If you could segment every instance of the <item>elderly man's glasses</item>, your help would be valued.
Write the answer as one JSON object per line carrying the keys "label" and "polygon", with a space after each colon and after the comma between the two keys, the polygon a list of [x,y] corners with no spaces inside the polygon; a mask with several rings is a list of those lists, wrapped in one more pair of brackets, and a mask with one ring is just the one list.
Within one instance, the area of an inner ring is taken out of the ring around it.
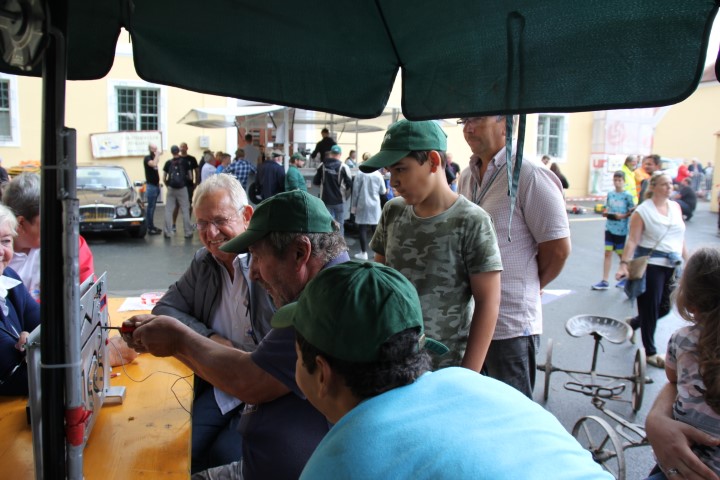
{"label": "elderly man's glasses", "polygon": [[204,231],[208,229],[210,225],[214,225],[217,229],[221,229],[231,223],[238,215],[238,213],[242,208],[232,216],[225,218],[221,217],[208,221],[199,221],[192,226],[199,231]]}
{"label": "elderly man's glasses", "polygon": [[[465,117],[457,119],[457,124],[464,126],[477,123],[487,118],[492,118],[487,116],[479,116],[477,117]],[[495,117],[497,121],[501,121],[504,117],[502,115],[498,115],[493,117]]]}

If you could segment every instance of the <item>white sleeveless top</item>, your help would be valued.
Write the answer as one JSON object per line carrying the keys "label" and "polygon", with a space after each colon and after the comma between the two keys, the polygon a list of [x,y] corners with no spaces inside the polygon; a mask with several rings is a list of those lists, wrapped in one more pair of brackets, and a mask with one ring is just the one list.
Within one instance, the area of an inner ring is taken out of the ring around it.
{"label": "white sleeveless top", "polygon": [[[685,227],[680,206],[676,202],[668,200],[668,216],[660,214],[653,202],[649,200],[642,203],[637,207],[636,211],[641,217],[644,223],[644,230],[639,245],[646,248],[668,253],[674,252],[681,256],[684,241]],[[650,258],[649,263],[662,266],[673,266],[667,258]]]}

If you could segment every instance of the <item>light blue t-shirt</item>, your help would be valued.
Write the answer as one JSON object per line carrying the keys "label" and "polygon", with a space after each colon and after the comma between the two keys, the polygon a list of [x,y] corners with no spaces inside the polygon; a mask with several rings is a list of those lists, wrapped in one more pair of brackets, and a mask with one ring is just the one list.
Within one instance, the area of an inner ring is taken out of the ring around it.
{"label": "light blue t-shirt", "polygon": [[[608,213],[624,214],[628,212],[635,206],[632,195],[626,191],[620,192],[612,191],[608,193],[605,207],[606,207]],[[615,235],[626,236],[628,233],[629,217],[621,220],[614,220],[608,219],[606,223],[606,230]]]}
{"label": "light blue t-shirt", "polygon": [[411,385],[395,389],[364,401],[340,419],[320,443],[302,472],[301,479],[440,479],[556,479],[612,479],[611,475],[603,470],[551,414],[513,388],[498,381],[463,368],[450,367],[424,375]]}

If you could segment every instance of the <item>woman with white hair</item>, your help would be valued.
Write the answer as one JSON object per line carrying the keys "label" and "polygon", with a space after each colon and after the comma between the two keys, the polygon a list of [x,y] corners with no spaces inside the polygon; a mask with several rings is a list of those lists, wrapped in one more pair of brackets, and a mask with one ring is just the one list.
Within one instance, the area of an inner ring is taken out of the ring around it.
{"label": "woman with white hair", "polygon": [[25,346],[30,332],[40,324],[40,310],[39,306],[30,295],[15,271],[8,267],[9,263],[13,256],[13,240],[16,235],[17,220],[12,212],[5,205],[0,205],[0,280],[0,395],[27,395],[28,391],[27,380],[27,365],[25,359]]}

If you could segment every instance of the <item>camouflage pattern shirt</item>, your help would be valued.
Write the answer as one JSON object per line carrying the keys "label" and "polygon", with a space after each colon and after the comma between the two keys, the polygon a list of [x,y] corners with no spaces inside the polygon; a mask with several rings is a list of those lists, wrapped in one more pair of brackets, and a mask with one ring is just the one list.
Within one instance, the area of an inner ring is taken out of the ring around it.
{"label": "camouflage pattern shirt", "polygon": [[394,198],[385,205],[381,218],[370,245],[375,252],[385,257],[387,265],[399,271],[414,284],[418,292],[423,312],[426,334],[446,344],[451,352],[433,360],[435,368],[460,365],[465,352],[474,306],[470,285],[470,276],[478,273],[503,270],[495,232],[490,216],[481,208],[460,196],[450,208],[441,214],[428,218],[421,218],[415,215],[413,207],[406,204],[403,198]]}
{"label": "camouflage pattern shirt", "polygon": [[[666,366],[677,373],[677,397],[673,407],[673,417],[677,420],[688,424],[717,438],[720,434],[720,416],[704,401],[705,386],[699,371],[699,367],[697,346],[701,327],[697,325],[692,325],[681,328],[673,333],[669,341],[666,358]],[[696,445],[692,449],[704,463],[717,474],[720,475],[720,447]]]}

